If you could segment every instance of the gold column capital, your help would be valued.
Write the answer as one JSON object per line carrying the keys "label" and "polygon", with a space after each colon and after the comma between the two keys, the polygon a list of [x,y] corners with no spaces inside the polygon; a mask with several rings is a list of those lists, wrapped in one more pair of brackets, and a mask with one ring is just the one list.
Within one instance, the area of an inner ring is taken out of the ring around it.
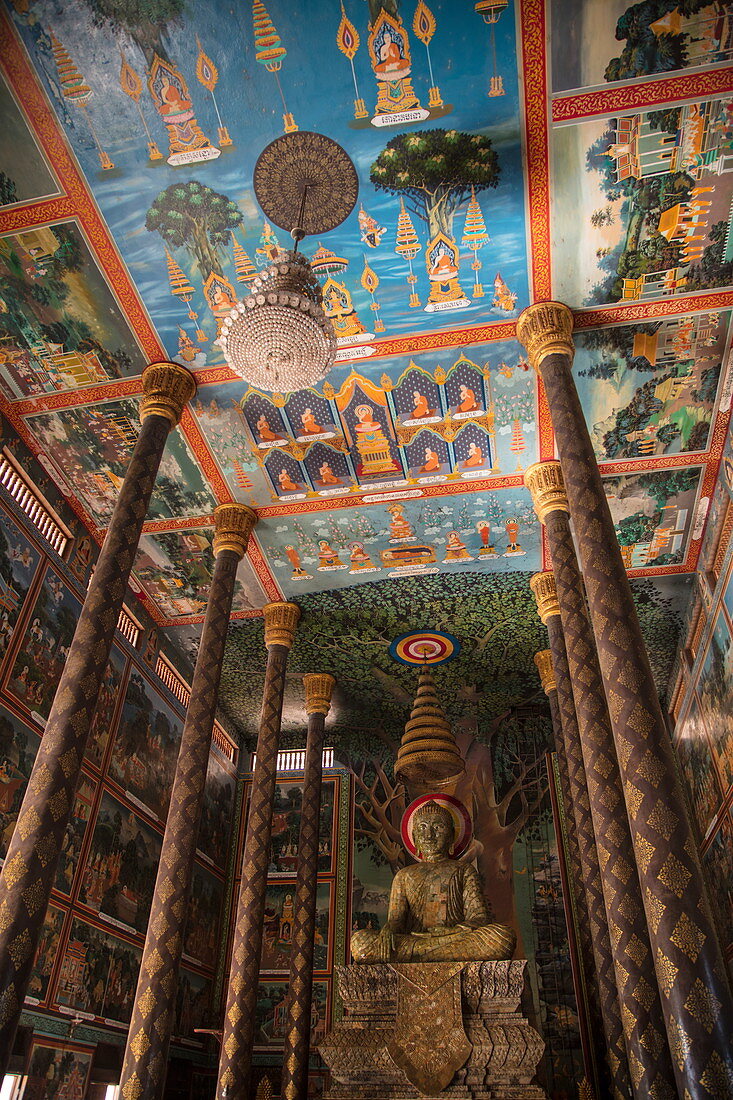
{"label": "gold column capital", "polygon": [[538,613],[543,623],[547,623],[548,618],[560,614],[560,609],[557,594],[554,574],[550,571],[535,573],[531,578],[529,583],[536,600]]}
{"label": "gold column capital", "polygon": [[141,422],[151,415],[158,415],[170,420],[171,430],[179,423],[184,407],[196,391],[196,382],[194,376],[182,365],[166,361],[151,364],[143,371],[142,378],[143,397],[140,406],[140,416]]}
{"label": "gold column capital", "polygon": [[224,550],[233,551],[241,561],[246,552],[250,535],[257,521],[257,515],[254,509],[239,503],[226,503],[218,506],[214,512],[215,533],[213,540],[213,551],[215,556]]}
{"label": "gold column capital", "polygon": [[524,471],[524,485],[531,493],[535,511],[540,522],[544,524],[548,515],[555,511],[570,512],[560,463],[556,460],[534,463]]}
{"label": "gold column capital", "polygon": [[574,346],[572,338],[573,324],[573,316],[569,308],[562,303],[554,301],[536,302],[524,309],[517,321],[516,333],[518,339],[526,348],[531,365],[535,370],[540,371],[543,360],[549,355],[555,354],[567,355],[572,363],[574,352]]}
{"label": "gold column capital", "polygon": [[280,645],[290,649],[294,640],[295,629],[300,618],[300,609],[296,604],[288,602],[272,602],[264,606],[263,610],[265,626],[265,646]]}
{"label": "gold column capital", "polygon": [[557,686],[552,661],[552,656],[550,648],[537,652],[534,656],[534,661],[537,667],[540,677],[543,689],[548,696],[552,692],[557,690]]}
{"label": "gold column capital", "polygon": [[303,675],[303,681],[305,689],[305,699],[306,711],[308,715],[315,714],[327,715],[330,709],[332,694],[336,681],[332,675],[324,673],[311,673]]}

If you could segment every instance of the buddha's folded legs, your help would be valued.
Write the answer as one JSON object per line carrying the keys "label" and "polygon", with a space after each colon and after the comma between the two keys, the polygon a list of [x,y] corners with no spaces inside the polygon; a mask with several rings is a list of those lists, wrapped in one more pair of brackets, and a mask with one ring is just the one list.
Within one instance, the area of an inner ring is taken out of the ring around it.
{"label": "buddha's folded legs", "polygon": [[[395,950],[390,960],[394,962],[437,961],[490,961],[511,959],[516,945],[516,934],[510,929],[500,924],[492,924],[468,931],[461,929],[454,932],[447,931],[442,934],[418,933],[394,934]],[[351,946],[352,956],[356,962],[378,962],[378,932],[362,930],[353,935]]]}

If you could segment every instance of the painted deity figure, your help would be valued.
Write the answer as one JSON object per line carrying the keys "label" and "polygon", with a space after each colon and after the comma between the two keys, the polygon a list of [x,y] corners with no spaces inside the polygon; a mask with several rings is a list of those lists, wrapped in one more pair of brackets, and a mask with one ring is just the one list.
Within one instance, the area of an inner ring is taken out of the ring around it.
{"label": "painted deity figure", "polygon": [[453,530],[449,532],[446,541],[446,552],[444,562],[466,560],[472,560],[470,555],[464,543],[461,539],[457,531]]}
{"label": "painted deity figure", "polygon": [[378,84],[377,113],[389,114],[412,109],[420,109],[420,104],[411,83],[411,56],[407,35],[400,20],[391,16],[383,10],[380,17],[375,23],[369,36],[369,50],[372,68]]}
{"label": "painted deity figure", "polygon": [[300,554],[294,546],[290,545],[286,545],[284,549],[292,568],[293,577],[302,577],[306,576],[305,570],[303,569]]}
{"label": "painted deity figure", "polygon": [[331,547],[327,540],[319,540],[318,547],[319,569],[324,569],[341,568],[343,564],[338,555]]}
{"label": "painted deity figure", "polygon": [[507,553],[521,553],[521,547],[518,542],[519,523],[515,518],[511,518],[505,522],[506,535],[509,543]]}
{"label": "painted deity figure", "polygon": [[381,424],[373,417],[373,407],[367,404],[363,404],[356,407],[355,412],[357,419],[355,426],[355,431],[362,435],[369,435],[375,432],[381,432]]}
{"label": "painted deity figure", "polygon": [[399,870],[392,883],[387,921],[380,932],[361,930],[352,936],[352,954],[355,962],[410,962],[506,960],[511,958],[516,945],[516,935],[509,927],[496,923],[491,923],[477,870],[469,863],[460,863],[449,855],[456,841],[456,828],[450,811],[431,799],[416,810],[413,817],[413,839],[420,862]]}
{"label": "painted deity figure", "polygon": [[390,534],[392,539],[397,539],[414,538],[414,533],[412,526],[404,515],[404,506],[400,504],[393,504],[388,509],[392,517],[389,524]]}

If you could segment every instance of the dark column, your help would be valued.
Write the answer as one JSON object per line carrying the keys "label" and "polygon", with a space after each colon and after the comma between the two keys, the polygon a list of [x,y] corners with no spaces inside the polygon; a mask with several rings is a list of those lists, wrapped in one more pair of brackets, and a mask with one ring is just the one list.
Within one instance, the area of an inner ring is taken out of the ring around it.
{"label": "dark column", "polygon": [[271,841],[272,812],[287,658],[300,614],[298,606],[291,603],[273,603],[265,606],[265,643],[268,652],[262,708],[256,753],[256,762],[250,794],[249,812],[243,859],[241,884],[234,929],[233,947],[223,1031],[217,1091],[218,1100],[245,1100],[249,1095],[256,1004],[261,956],[265,898]]}
{"label": "dark column", "polygon": [[559,463],[539,463],[525,471],[525,483],[532,493],[536,512],[546,528],[561,619],[601,873],[601,881],[611,939],[615,975],[634,1094],[641,1099],[653,1094],[675,1096],[676,1089],[658,990],[628,822],[624,807],[623,792],[590,625],[586,614],[582,584],[571,539]]}
{"label": "dark column", "polygon": [[307,1099],[316,907],[324,729],[335,680],[330,674],[306,674],[304,678],[307,712],[309,716],[299,839],[298,862],[284,1050],[281,1094],[282,1100],[303,1100]]}
{"label": "dark column", "polygon": [[553,661],[569,781],[572,791],[571,805],[575,821],[580,865],[577,896],[584,895],[588,921],[580,924],[584,958],[589,949],[593,967],[588,963],[588,971],[596,975],[603,1033],[605,1039],[605,1058],[598,1060],[601,1082],[605,1076],[604,1065],[611,1082],[609,1094],[616,1100],[627,1100],[632,1095],[630,1074],[613,963],[613,956],[601,881],[601,872],[591,812],[572,689],[558,603],[552,574],[536,574],[530,582],[537,602],[539,616],[547,627]]}
{"label": "dark column", "polygon": [[[580,1012],[586,1007],[588,1016],[582,1023],[583,1047],[594,1095],[598,1097],[614,1095],[611,1067],[618,1063],[618,1056],[611,1062],[604,1040],[604,1025],[600,991],[596,970],[589,913],[583,882],[583,876],[574,805],[576,794],[571,786],[556,682],[551,650],[542,650],[533,657],[550,707],[562,799],[564,804],[564,822],[570,879],[567,902],[576,934],[577,952],[574,968],[574,989]],[[623,1038],[619,1022],[616,1026],[618,1051],[623,1054]],[[624,1079],[628,1082],[628,1069]]]}
{"label": "dark column", "polygon": [[92,719],[155,478],[169,431],[177,424],[186,403],[196,390],[192,374],[175,363],[149,365],[142,377],[141,428],[81,612],[0,877],[0,1081],[12,1048],[54,879],[64,833],[69,820]]}
{"label": "dark column", "polygon": [[679,1092],[695,1100],[721,1095],[726,1087],[733,1090],[733,999],[705,890],[698,850],[619,546],[587,427],[572,376],[572,315],[565,305],[540,302],[524,311],[518,322],[518,335],[544,383],[574,527],[611,722],[657,976]]}
{"label": "dark column", "polygon": [[256,521],[256,512],[242,504],[222,504],[215,510],[214,567],[205,618],[178,758],[135,999],[121,1076],[122,1100],[154,1100],[163,1094],[190,890],[223,658],[238,565],[246,551],[249,537]]}

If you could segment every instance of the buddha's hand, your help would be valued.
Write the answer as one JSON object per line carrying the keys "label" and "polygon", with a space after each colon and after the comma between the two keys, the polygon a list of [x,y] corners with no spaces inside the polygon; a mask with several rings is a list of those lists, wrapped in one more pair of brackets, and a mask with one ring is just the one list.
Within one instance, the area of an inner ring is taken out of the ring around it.
{"label": "buddha's hand", "polygon": [[389,962],[396,949],[394,933],[389,926],[385,926],[379,932],[375,940],[374,947],[377,960],[381,962]]}

